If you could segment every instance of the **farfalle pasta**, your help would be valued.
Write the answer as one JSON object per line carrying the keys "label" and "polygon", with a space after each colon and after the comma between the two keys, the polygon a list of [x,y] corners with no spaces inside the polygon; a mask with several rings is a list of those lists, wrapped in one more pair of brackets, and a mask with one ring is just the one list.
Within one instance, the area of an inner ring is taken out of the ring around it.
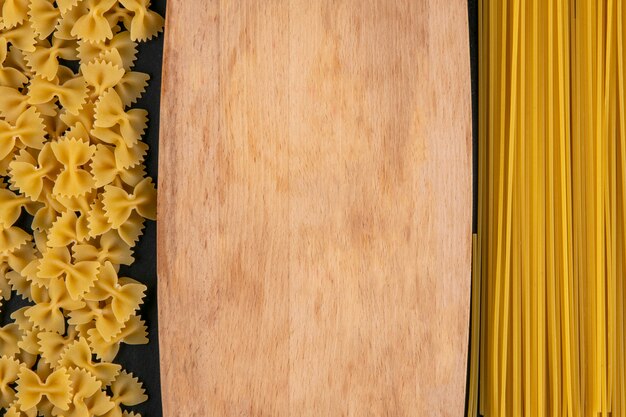
{"label": "farfalle pasta", "polygon": [[141,417],[127,409],[148,399],[140,380],[114,362],[122,345],[148,344],[148,329],[139,312],[147,290],[145,285],[124,275],[120,266],[134,263],[133,249],[143,231],[145,220],[156,220],[156,188],[153,180],[146,175],[144,160],[149,147],[142,139],[149,119],[146,110],[132,107],[146,90],[150,75],[133,70],[139,43],[153,38],[163,29],[164,19],[149,8],[150,0],[1,0],[0,5],[0,191],[0,310],[13,297],[23,298],[22,307],[10,313],[10,320],[0,327],[0,407],[6,417],[92,417]]}
{"label": "farfalle pasta", "polygon": [[17,381],[16,398],[20,409],[27,410],[31,409],[41,403],[44,397],[52,404],[62,410],[68,410],[72,394],[72,389],[70,383],[69,375],[66,368],[60,367],[42,380],[37,373],[25,367],[21,367]]}

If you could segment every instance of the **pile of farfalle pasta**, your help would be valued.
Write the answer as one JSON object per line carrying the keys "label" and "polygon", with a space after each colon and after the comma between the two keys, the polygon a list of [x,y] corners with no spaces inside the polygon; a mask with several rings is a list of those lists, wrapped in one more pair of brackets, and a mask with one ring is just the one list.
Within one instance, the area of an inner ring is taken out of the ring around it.
{"label": "pile of farfalle pasta", "polygon": [[155,219],[156,188],[152,179],[147,177],[143,163],[148,147],[141,139],[148,122],[146,110],[131,108],[145,90],[149,75],[132,71],[138,43],[155,37],[163,28],[163,18],[149,9],[149,0],[0,0],[0,169],[3,179],[0,188],[0,302],[21,296],[27,305],[11,313],[9,323],[0,328],[0,407],[7,417],[24,416],[139,416],[124,409],[148,399],[140,381],[114,361],[121,344],[147,344],[147,329],[138,312],[147,288],[136,280],[118,275],[120,266],[133,263],[133,249],[142,233],[145,219]]}

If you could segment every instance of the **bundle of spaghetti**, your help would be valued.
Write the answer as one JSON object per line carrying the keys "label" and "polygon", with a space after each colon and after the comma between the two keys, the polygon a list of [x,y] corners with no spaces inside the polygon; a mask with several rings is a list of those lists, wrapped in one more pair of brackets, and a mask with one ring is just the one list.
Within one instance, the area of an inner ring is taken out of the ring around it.
{"label": "bundle of spaghetti", "polygon": [[626,4],[620,0],[505,0],[497,1],[479,0],[479,122],[478,223],[474,243],[468,415],[543,417],[626,416],[625,298],[626,260],[626,67]]}

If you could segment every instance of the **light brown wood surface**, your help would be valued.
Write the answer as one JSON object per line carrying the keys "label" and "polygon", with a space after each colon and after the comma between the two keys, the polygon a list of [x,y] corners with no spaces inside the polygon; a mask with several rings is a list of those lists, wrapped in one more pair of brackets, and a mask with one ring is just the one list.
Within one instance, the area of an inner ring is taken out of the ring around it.
{"label": "light brown wood surface", "polygon": [[164,416],[349,417],[388,416],[462,416],[465,396],[470,290],[471,204],[471,150],[469,49],[466,0],[168,0],[162,95],[158,214],[159,322],[162,388]]}

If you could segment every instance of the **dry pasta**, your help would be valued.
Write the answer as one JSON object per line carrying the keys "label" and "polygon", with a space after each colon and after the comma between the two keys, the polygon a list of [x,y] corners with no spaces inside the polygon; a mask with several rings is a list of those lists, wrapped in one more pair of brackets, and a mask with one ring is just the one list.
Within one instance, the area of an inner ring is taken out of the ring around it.
{"label": "dry pasta", "polygon": [[[150,0],[5,0],[0,2],[0,177],[0,306],[13,297],[22,297],[28,304],[10,314],[10,321],[0,328],[0,407],[7,417],[61,416],[70,417],[141,417],[127,409],[148,399],[141,382],[114,362],[121,344],[135,345],[148,343],[147,328],[139,313],[147,286],[119,274],[121,265],[133,264],[133,248],[141,235],[146,219],[156,220],[156,190],[153,180],[147,176],[143,162],[149,147],[141,140],[149,119],[146,110],[130,108],[144,93],[150,76],[132,70],[137,56],[137,43],[152,39],[163,29],[164,19],[149,8]],[[18,220],[25,214],[32,216],[30,227]]]}
{"label": "dry pasta", "polygon": [[553,416],[589,417],[626,415],[625,297],[626,221],[626,92],[624,58],[626,51],[626,6],[623,1],[523,0],[483,1],[479,1],[479,113],[478,232],[474,239],[474,259],[468,415],[540,417]]}

